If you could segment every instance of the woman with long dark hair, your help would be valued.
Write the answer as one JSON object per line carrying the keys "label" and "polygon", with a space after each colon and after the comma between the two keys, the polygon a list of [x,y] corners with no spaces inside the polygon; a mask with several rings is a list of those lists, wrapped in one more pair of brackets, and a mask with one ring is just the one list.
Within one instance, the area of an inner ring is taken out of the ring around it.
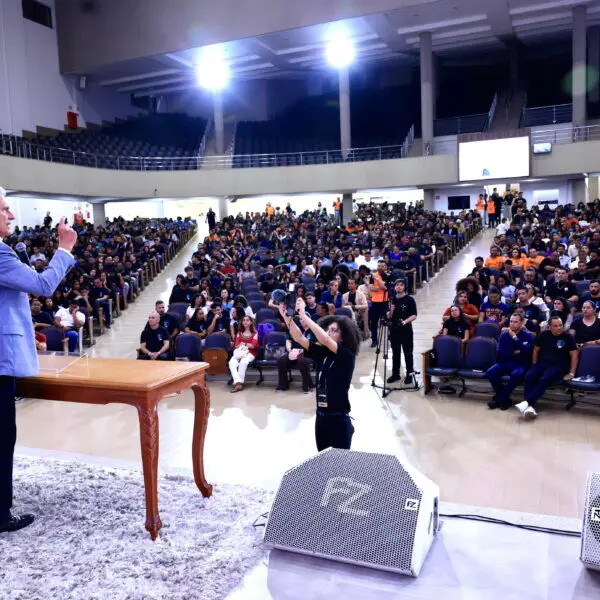
{"label": "woman with long dark hair", "polygon": [[234,341],[234,348],[232,357],[229,362],[229,366],[233,381],[233,386],[230,391],[236,393],[242,391],[247,367],[255,360],[259,347],[259,343],[255,325],[251,317],[244,315],[241,321],[239,330]]}
{"label": "woman with long dark hair", "polygon": [[455,304],[450,307],[450,318],[443,323],[442,335],[458,337],[462,342],[466,343],[469,340],[470,330],[468,322],[460,306]]}
{"label": "woman with long dark hair", "polygon": [[558,296],[554,300],[551,309],[549,318],[547,322],[542,324],[542,329],[548,328],[553,317],[560,317],[563,323],[563,326],[566,331],[570,330],[573,320],[573,316],[569,308],[566,298]]}
{"label": "woman with long dark hair", "polygon": [[296,309],[305,332],[310,330],[318,342],[309,341],[291,317],[287,316],[285,304],[280,305],[280,313],[293,339],[305,350],[305,357],[315,360],[317,371],[315,432],[317,449],[321,451],[329,447],[350,449],[354,428],[351,422],[350,414],[349,390],[360,345],[360,333],[354,321],[344,316],[327,316],[316,322],[306,313],[304,300],[297,299]]}

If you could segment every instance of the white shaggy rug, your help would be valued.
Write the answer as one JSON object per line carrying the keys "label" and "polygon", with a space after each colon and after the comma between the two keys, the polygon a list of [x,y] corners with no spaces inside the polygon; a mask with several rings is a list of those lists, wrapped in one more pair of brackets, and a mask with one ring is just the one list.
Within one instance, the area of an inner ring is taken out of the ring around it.
{"label": "white shaggy rug", "polygon": [[33,525],[17,533],[0,535],[0,599],[5,600],[153,599],[170,600],[223,598],[240,582],[246,571],[266,554],[262,546],[263,528],[253,528],[253,522],[260,514],[269,510],[272,494],[264,490],[228,485],[215,485],[212,498],[203,499],[191,478],[184,476],[164,476],[159,479],[159,504],[163,527],[156,542],[152,542],[145,528],[145,503],[142,475],[138,472],[44,458],[18,457],[15,466],[15,507],[17,513],[32,512],[37,516]]}

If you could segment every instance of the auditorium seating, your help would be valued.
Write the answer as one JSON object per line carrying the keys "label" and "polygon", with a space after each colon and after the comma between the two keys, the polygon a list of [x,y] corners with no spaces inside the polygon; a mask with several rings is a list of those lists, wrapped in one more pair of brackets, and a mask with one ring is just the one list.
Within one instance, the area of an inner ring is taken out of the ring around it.
{"label": "auditorium seating", "polygon": [[[207,121],[198,117],[190,117],[180,114],[159,114],[145,116],[116,123],[97,129],[87,129],[76,132],[65,132],[55,136],[38,136],[30,142],[48,148],[48,155],[44,155],[48,161],[52,150],[52,161],[103,168],[114,168],[128,170],[178,170],[198,168],[198,157]],[[155,160],[142,161],[142,158],[147,158]],[[172,160],[159,160],[167,158]]]}

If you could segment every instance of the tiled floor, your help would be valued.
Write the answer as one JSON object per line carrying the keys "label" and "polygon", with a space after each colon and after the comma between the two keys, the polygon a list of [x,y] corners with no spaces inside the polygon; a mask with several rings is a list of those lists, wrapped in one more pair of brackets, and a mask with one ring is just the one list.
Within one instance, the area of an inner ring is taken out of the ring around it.
{"label": "tiled floor", "polygon": [[[356,449],[400,454],[439,484],[443,500],[476,505],[570,517],[582,515],[585,473],[600,466],[600,410],[576,409],[567,414],[561,408],[543,405],[539,419],[533,423],[520,422],[515,411],[488,411],[483,394],[460,398],[395,391],[384,402],[371,386],[375,353],[364,345],[357,363],[351,394],[356,432],[352,447]],[[314,398],[302,394],[298,387],[285,394],[275,394],[273,382],[265,382],[260,389],[250,384],[243,392],[231,395],[224,382],[212,382],[212,406],[205,457],[207,476],[212,481],[242,483],[274,488],[285,470],[315,452],[313,428]],[[139,461],[138,417],[132,408],[113,406],[96,406],[29,400],[18,408],[19,444],[26,447],[90,455],[128,461]],[[428,347],[439,325],[441,312],[452,301],[454,282],[470,270],[475,256],[487,253],[492,234],[484,233],[459,255],[427,286],[416,294],[420,315],[415,326],[415,356]],[[109,334],[100,338],[91,355],[133,358],[141,330],[156,298],[167,299],[177,273],[181,272],[194,247],[194,241],[185,250],[115,324]],[[189,468],[193,417],[193,397],[188,393],[167,400],[160,406],[161,465]]]}

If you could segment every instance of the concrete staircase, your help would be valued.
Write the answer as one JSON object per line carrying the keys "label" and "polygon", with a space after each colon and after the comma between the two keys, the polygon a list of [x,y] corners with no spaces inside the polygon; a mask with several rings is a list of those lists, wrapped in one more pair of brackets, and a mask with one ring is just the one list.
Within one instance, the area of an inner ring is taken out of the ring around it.
{"label": "concrete staircase", "polygon": [[[219,163],[219,168],[231,168],[232,160],[232,153],[236,124],[235,122],[228,122],[224,124],[224,135],[225,159]],[[216,147],[216,138],[214,125],[209,130],[206,140],[206,144],[204,154],[201,160],[201,167],[206,166],[215,166],[215,161],[214,157],[219,156]]]}
{"label": "concrete staircase", "polygon": [[519,128],[522,110],[525,105],[527,97],[525,90],[521,89],[511,89],[507,87],[503,89],[498,93],[496,110],[491,124],[488,131],[493,132],[498,132],[515,130]]}

